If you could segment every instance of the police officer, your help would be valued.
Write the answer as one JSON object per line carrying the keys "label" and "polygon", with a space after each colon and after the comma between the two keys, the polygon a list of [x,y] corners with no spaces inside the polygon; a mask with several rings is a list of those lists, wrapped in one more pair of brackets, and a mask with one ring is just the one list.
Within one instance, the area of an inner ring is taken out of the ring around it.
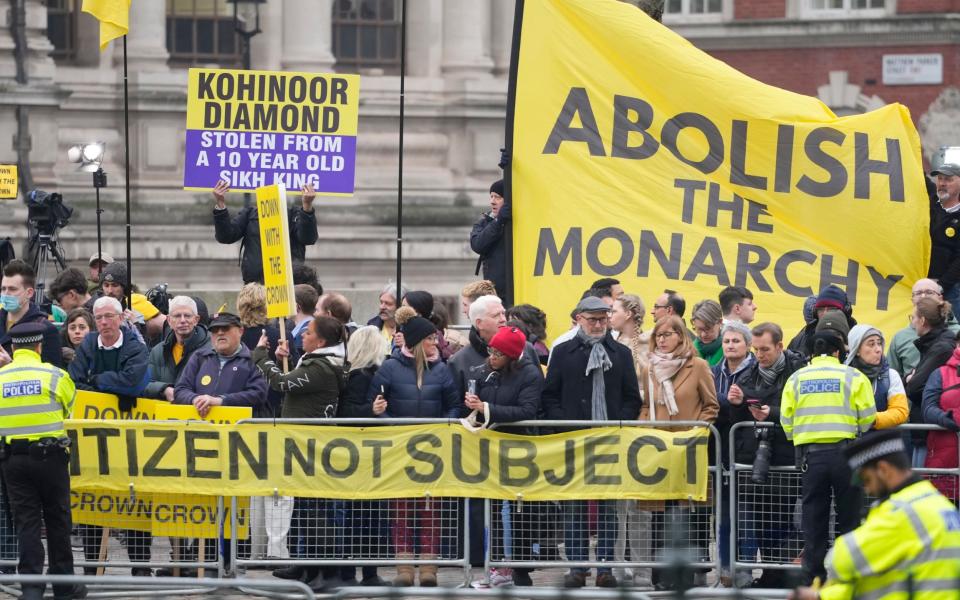
{"label": "police officer", "polygon": [[912,473],[903,438],[896,431],[885,430],[869,434],[849,445],[844,452],[849,468],[858,473],[867,492],[878,498],[864,523],[857,529],[838,538],[826,561],[829,578],[825,587],[818,592],[810,588],[800,588],[792,597],[801,600],[846,600],[850,598],[873,598],[880,600],[899,598],[956,598],[960,585],[960,515],[954,505],[929,482]]}
{"label": "police officer", "polygon": [[[40,355],[45,325],[40,323],[21,323],[10,329],[9,334],[14,352],[12,362],[0,370],[0,464],[6,484],[18,536],[20,553],[18,570],[20,574],[43,574],[44,550],[41,538],[41,518],[46,527],[50,574],[73,574],[73,558],[70,540],[71,525],[68,439],[62,421],[70,415],[76,387],[65,371],[41,361]],[[53,588],[56,600],[86,597],[85,586],[57,585]],[[45,585],[24,585],[22,598],[26,600],[42,600]]]}
{"label": "police officer", "polygon": [[782,395],[780,420],[784,434],[795,444],[798,466],[802,473],[802,514],[801,521],[804,538],[803,565],[805,579],[811,583],[815,577],[826,579],[823,561],[827,551],[832,491],[836,507],[838,534],[846,533],[858,525],[862,499],[862,489],[851,484],[851,477],[840,453],[849,442],[870,429],[877,415],[870,381],[859,371],[840,362],[849,328],[845,315],[840,310],[830,310],[822,315],[813,338],[813,356],[810,365],[794,373],[786,382]]}

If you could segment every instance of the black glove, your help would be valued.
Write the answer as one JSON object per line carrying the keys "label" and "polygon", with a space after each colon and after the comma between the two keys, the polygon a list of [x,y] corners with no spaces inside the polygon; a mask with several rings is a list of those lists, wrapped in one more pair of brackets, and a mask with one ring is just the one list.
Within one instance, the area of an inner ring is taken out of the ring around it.
{"label": "black glove", "polygon": [[509,166],[510,162],[510,155],[509,151],[505,148],[500,148],[500,158],[498,166],[501,170],[505,170]]}
{"label": "black glove", "polygon": [[136,396],[122,395],[118,395],[118,400],[119,408],[121,412],[129,412],[136,406],[137,400]]}
{"label": "black glove", "polygon": [[500,222],[506,222],[510,221],[512,216],[511,203],[509,202],[504,202],[500,209],[498,213],[497,220]]}

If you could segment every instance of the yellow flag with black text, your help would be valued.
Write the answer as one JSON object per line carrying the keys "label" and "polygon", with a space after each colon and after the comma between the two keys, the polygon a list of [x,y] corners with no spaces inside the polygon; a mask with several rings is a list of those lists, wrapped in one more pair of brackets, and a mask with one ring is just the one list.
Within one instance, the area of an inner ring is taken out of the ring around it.
{"label": "yellow flag with black text", "polygon": [[90,14],[100,22],[100,34],[99,38],[100,50],[103,51],[111,40],[127,35],[129,31],[129,13],[131,0],[83,0],[82,11]]}
{"label": "yellow flag with black text", "polygon": [[838,117],[820,100],[763,84],[716,60],[630,4],[613,0],[540,0],[523,2],[512,111],[511,192],[513,203],[513,277],[516,303],[532,303],[548,312],[551,338],[567,328],[569,313],[593,279],[615,277],[649,304],[666,288],[679,291],[691,305],[729,285],[744,285],[754,292],[758,321],[780,322],[790,335],[802,325],[802,300],[832,283],[846,290],[858,320],[892,333],[906,324],[912,283],[925,275],[929,257],[928,208],[918,135],[905,107],[895,103],[865,114]]}

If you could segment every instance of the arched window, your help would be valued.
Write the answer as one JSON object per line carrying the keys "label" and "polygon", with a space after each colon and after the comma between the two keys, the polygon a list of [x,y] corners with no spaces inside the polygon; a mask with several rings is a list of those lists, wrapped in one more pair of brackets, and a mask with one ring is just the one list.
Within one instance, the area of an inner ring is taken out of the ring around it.
{"label": "arched window", "polygon": [[359,72],[373,69],[382,70],[383,74],[396,75],[400,73],[400,0],[335,0],[332,14],[333,34],[333,52],[337,60],[336,67],[338,72]]}

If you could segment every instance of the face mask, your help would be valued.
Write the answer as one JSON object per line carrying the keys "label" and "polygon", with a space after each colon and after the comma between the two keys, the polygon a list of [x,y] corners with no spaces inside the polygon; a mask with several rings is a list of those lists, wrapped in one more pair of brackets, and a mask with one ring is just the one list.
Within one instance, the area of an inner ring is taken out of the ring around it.
{"label": "face mask", "polygon": [[8,312],[16,312],[20,307],[20,300],[18,297],[10,295],[0,295],[0,306]]}

